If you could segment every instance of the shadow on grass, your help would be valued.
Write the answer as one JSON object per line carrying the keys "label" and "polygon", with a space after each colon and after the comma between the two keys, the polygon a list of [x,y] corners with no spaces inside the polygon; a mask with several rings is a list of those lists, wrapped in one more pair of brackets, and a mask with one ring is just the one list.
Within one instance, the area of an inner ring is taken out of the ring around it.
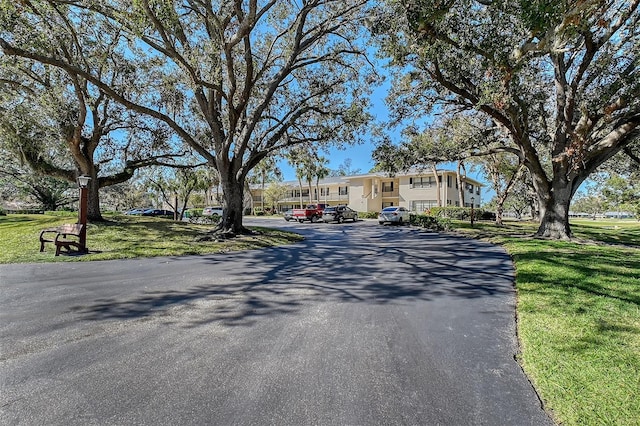
{"label": "shadow on grass", "polygon": [[633,247],[640,247],[640,226],[632,228],[617,228],[614,226],[609,227],[597,226],[591,226],[583,224],[572,224],[572,230],[574,235],[602,243],[616,245],[625,245]]}
{"label": "shadow on grass", "polygon": [[[548,243],[548,247],[557,249],[540,250],[539,244],[532,242],[530,248],[523,253],[519,253],[514,257],[517,262],[540,264],[541,268],[535,268],[532,272],[518,270],[518,282],[544,284],[548,288],[555,289],[560,288],[565,290],[578,289],[596,296],[600,296],[640,305],[640,255],[632,256],[623,248],[605,247],[586,247],[576,244]],[[540,274],[540,270],[549,270],[554,272],[546,275]],[[603,275],[612,278],[608,280],[602,279]]]}

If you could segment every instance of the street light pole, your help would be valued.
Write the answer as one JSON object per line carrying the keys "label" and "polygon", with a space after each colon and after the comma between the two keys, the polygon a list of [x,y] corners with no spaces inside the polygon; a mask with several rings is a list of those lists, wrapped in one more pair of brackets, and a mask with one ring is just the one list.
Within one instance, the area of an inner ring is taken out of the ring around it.
{"label": "street light pole", "polygon": [[471,215],[470,222],[472,228],[474,225],[474,208],[475,198],[473,197],[471,197]]}
{"label": "street light pole", "polygon": [[87,215],[88,205],[88,190],[87,186],[91,178],[83,175],[78,177],[78,183],[80,194],[79,212],[78,213],[79,217],[78,219],[78,223],[83,225],[79,238],[80,250],[83,253],[87,253],[86,240]]}

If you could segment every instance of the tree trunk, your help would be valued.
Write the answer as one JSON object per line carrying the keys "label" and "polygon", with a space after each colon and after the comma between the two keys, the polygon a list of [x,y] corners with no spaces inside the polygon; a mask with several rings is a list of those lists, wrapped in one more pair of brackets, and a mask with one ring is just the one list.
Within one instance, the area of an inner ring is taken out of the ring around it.
{"label": "tree trunk", "polygon": [[261,206],[262,214],[265,214],[264,194],[265,190],[265,177],[263,173],[261,176],[262,177],[261,182],[261,191],[262,189],[261,196]]}
{"label": "tree trunk", "polygon": [[505,196],[502,196],[498,197],[496,205],[496,217],[495,224],[499,226],[503,226],[503,220],[504,204],[506,200],[506,194],[503,195]]}
{"label": "tree trunk", "polygon": [[536,235],[540,237],[554,239],[562,239],[566,240],[571,238],[571,233],[569,223],[569,209],[572,193],[572,184],[566,181],[566,184],[559,183],[555,183],[551,194],[544,200],[539,198],[538,205],[539,203],[541,222]]}
{"label": "tree trunk", "polygon": [[464,180],[462,176],[461,170],[464,170],[466,176],[466,169],[462,161],[458,161],[457,166],[456,176],[458,189],[458,192],[460,207],[464,207]]}
{"label": "tree trunk", "polygon": [[223,209],[223,216],[220,230],[224,233],[231,234],[241,234],[246,233],[247,229],[243,227],[243,211],[244,207],[243,203],[244,199],[244,183],[234,179],[223,179],[221,181],[224,202]]}
{"label": "tree trunk", "polygon": [[436,165],[434,162],[431,167],[433,175],[434,175],[436,187],[436,197],[437,205],[438,207],[442,207],[441,191],[438,173],[437,170]]}
{"label": "tree trunk", "polygon": [[302,209],[304,208],[303,201],[303,197],[302,193],[303,191],[303,187],[301,179],[298,179],[299,185],[299,191],[300,191],[299,195],[300,209]]}
{"label": "tree trunk", "polygon": [[100,184],[94,167],[92,172],[87,174],[92,177],[91,178],[88,183],[88,195],[87,216],[88,221],[104,221],[104,220],[101,214],[99,194]]}

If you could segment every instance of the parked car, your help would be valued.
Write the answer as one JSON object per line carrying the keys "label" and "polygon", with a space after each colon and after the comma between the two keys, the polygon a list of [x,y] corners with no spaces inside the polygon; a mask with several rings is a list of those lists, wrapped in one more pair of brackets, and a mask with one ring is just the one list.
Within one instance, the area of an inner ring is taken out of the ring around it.
{"label": "parked car", "polygon": [[138,208],[134,208],[136,209],[134,209],[129,210],[123,213],[126,215],[142,215],[142,213],[147,209]]}
{"label": "parked car", "polygon": [[327,223],[334,221],[341,223],[345,220],[351,220],[355,222],[359,219],[356,211],[348,207],[349,206],[340,205],[338,206],[330,207],[326,207],[323,211],[322,220]]}
{"label": "parked car", "polygon": [[409,223],[410,219],[410,212],[406,208],[398,206],[391,206],[385,208],[380,212],[378,216],[378,220],[380,224],[391,223],[401,224],[405,223]]}
{"label": "parked car", "polygon": [[293,219],[293,210],[291,209],[288,210],[283,213],[284,220],[285,219],[287,222]]}
{"label": "parked car", "polygon": [[496,213],[488,211],[483,211],[481,215],[480,220],[496,221]]}
{"label": "parked car", "polygon": [[303,209],[293,209],[293,218],[301,223],[308,220],[313,223],[317,222],[322,219],[322,214],[324,209],[329,206],[325,204],[309,204]]}
{"label": "parked car", "polygon": [[207,207],[203,209],[202,215],[205,216],[214,216],[212,215],[222,216],[223,214],[223,208],[219,206],[214,206],[216,207]]}
{"label": "parked car", "polygon": [[174,212],[169,210],[159,209],[147,209],[142,212],[143,217],[144,216],[169,216],[173,217]]}

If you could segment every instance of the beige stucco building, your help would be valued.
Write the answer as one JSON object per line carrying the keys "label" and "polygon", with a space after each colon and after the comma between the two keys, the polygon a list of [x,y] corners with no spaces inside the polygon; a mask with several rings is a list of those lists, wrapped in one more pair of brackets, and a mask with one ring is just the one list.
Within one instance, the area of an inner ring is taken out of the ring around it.
{"label": "beige stucco building", "polygon": [[[470,207],[472,202],[475,208],[481,205],[482,187],[481,183],[467,177],[463,177],[463,200],[460,200],[455,171],[438,170],[438,183],[431,172],[397,174],[393,178],[384,173],[372,173],[360,175],[328,178],[320,180],[317,186],[313,182],[311,188],[304,182],[301,192],[298,181],[283,182],[289,188],[286,196],[279,201],[277,207],[279,211],[297,207],[301,204],[322,203],[331,205],[344,204],[359,212],[376,212],[387,206],[402,206],[412,211],[420,213],[437,206],[437,193],[440,192],[442,206],[463,206]],[[254,206],[260,206],[262,199],[261,188],[252,188],[251,192]]]}

